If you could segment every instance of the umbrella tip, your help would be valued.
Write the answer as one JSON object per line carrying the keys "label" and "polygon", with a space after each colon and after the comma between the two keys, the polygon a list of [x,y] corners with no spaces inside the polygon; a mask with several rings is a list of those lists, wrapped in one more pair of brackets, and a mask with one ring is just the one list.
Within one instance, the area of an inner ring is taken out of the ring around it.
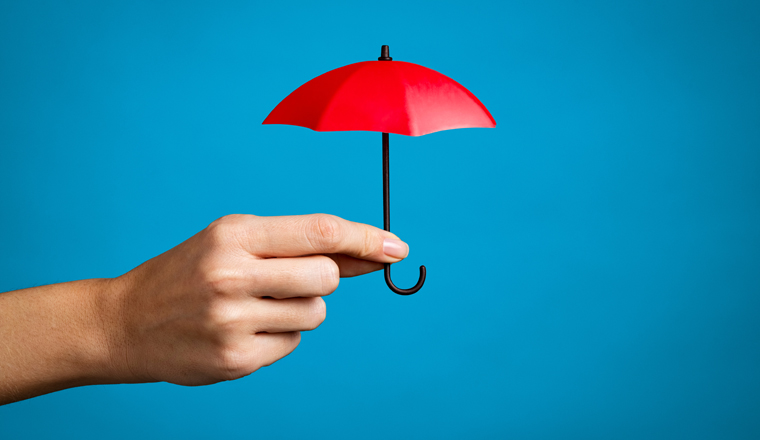
{"label": "umbrella tip", "polygon": [[377,59],[380,61],[391,61],[392,59],[389,55],[389,46],[387,45],[382,45],[381,50],[381,56]]}

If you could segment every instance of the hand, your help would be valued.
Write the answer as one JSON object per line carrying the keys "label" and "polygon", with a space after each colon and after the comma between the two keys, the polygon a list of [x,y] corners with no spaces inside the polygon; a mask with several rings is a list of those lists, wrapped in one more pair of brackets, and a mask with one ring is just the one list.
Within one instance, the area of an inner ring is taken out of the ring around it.
{"label": "hand", "polygon": [[300,342],[300,331],[313,330],[323,322],[327,311],[323,298],[338,287],[339,277],[350,277],[381,269],[384,263],[394,263],[406,257],[409,248],[393,234],[368,225],[347,221],[335,216],[317,214],[302,216],[276,217],[258,217],[250,215],[231,215],[219,219],[185,242],[114,280],[112,293],[102,306],[107,317],[110,364],[117,382],[140,382],[163,381],[185,385],[201,385],[240,378],[289,354]]}

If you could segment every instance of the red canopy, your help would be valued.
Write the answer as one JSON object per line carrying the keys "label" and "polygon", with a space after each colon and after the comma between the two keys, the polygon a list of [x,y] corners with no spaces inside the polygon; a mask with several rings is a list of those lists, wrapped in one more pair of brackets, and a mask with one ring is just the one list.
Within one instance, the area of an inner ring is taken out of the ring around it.
{"label": "red canopy", "polygon": [[262,124],[284,124],[306,127],[316,131],[372,131],[417,136],[448,129],[479,127],[493,128],[496,124],[486,107],[467,89],[452,79],[433,70],[416,64],[399,61],[366,61],[352,64],[332,70],[309,81],[291,93],[276,106]]}

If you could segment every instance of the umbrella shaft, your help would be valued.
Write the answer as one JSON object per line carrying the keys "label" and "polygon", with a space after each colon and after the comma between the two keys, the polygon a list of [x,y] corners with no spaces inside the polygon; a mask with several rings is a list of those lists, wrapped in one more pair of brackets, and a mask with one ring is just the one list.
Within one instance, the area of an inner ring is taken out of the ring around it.
{"label": "umbrella shaft", "polygon": [[[389,133],[382,132],[383,156],[383,185],[384,229],[390,232],[390,185],[389,156]],[[391,264],[385,262],[384,267],[384,275],[386,283],[392,291],[400,295],[410,295],[415,293],[420,290],[424,283],[426,278],[426,270],[425,266],[420,266],[420,273],[418,281],[416,285],[409,289],[400,289],[393,284],[390,271]]]}
{"label": "umbrella shaft", "polygon": [[383,201],[384,217],[384,230],[390,231],[390,187],[389,179],[390,181],[389,162],[389,133],[382,133],[383,159],[383,195],[384,203]]}

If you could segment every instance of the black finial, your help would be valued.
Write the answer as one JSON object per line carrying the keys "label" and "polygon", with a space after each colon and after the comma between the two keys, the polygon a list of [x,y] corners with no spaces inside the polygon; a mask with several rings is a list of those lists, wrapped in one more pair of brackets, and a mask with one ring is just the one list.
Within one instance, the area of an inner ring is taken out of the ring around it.
{"label": "black finial", "polygon": [[381,50],[381,56],[377,59],[380,61],[391,61],[392,59],[389,55],[389,46],[387,45],[382,45]]}

